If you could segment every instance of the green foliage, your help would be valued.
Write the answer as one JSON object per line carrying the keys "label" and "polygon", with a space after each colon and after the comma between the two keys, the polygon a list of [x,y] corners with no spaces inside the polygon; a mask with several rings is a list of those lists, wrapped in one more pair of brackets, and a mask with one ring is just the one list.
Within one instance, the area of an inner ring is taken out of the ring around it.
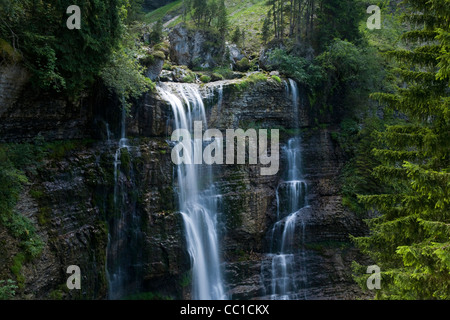
{"label": "green foliage", "polygon": [[387,82],[384,81],[385,75],[382,61],[374,49],[367,47],[359,47],[350,42],[337,39],[335,39],[325,52],[316,58],[317,62],[326,73],[320,91],[322,93],[318,103],[324,106],[329,105],[338,106],[346,111],[347,114],[354,114],[354,110],[361,110],[363,105],[366,105],[370,92],[383,89],[382,84]]}
{"label": "green foliage", "polygon": [[218,73],[213,72],[211,75],[211,80],[213,81],[217,81],[224,80],[224,76]]}
{"label": "green foliage", "polygon": [[184,14],[186,19],[188,11],[190,12],[190,16],[196,27],[204,30],[208,30],[212,28],[216,31],[221,39],[220,43],[224,45],[226,36],[229,30],[229,24],[228,15],[224,0],[190,0],[185,3],[186,9]]}
{"label": "green foliage", "polygon": [[266,44],[268,42],[270,35],[270,20],[267,16],[264,20],[263,25],[261,31],[261,36],[263,43],[264,44]]}
{"label": "green foliage", "polygon": [[248,58],[246,57],[244,57],[236,63],[236,66],[239,71],[244,72],[248,71],[250,68],[250,62]]}
{"label": "green foliage", "polygon": [[177,0],[157,9],[150,12],[145,15],[144,20],[145,22],[149,23],[153,23],[159,20],[161,20],[167,15],[177,11],[181,8],[185,0]]}
{"label": "green foliage", "polygon": [[281,78],[275,75],[273,75],[270,77],[278,83],[281,84],[282,82]]}
{"label": "green foliage", "polygon": [[313,43],[320,53],[322,51],[336,38],[355,43],[359,41],[361,38],[359,31],[359,21],[363,18],[366,7],[363,6],[363,2],[356,0],[321,0],[320,8],[317,12],[314,31],[313,30],[314,38]]}
{"label": "green foliage", "polygon": [[448,8],[448,1],[437,0],[425,1],[406,1],[405,19],[411,23],[412,28],[401,36],[409,46],[391,51],[389,55],[401,63],[401,67],[397,71],[400,86],[393,92],[374,93],[372,96],[392,110],[403,113],[408,120],[386,126],[385,130],[375,131],[377,144],[372,153],[380,164],[372,170],[372,174],[385,185],[383,192],[360,196],[360,200],[369,209],[376,210],[380,215],[367,221],[371,231],[370,236],[354,238],[357,245],[375,261],[382,271],[382,289],[377,291],[377,299],[449,299],[450,285],[450,173],[449,152],[450,148],[449,75],[446,62],[449,58],[448,43],[441,35],[449,32],[450,13],[441,6]]}
{"label": "green foliage", "polygon": [[209,83],[211,81],[211,77],[207,75],[203,75],[200,77],[200,81],[204,83]]}
{"label": "green foliage", "polygon": [[151,44],[155,44],[160,43],[163,39],[163,23],[161,19],[160,20],[159,18],[152,28],[152,30],[149,37],[150,43]]}
{"label": "green foliage", "polygon": [[213,69],[213,75],[214,73],[219,75],[225,79],[233,79],[233,71],[228,67],[217,67]]}
{"label": "green foliage", "polygon": [[228,15],[224,0],[219,0],[218,7],[217,16],[215,25],[217,30],[221,36],[222,38],[222,44],[224,44],[226,38],[229,31],[229,22]]}
{"label": "green foliage", "polygon": [[241,31],[239,26],[237,26],[235,30],[233,32],[231,39],[232,42],[238,45],[241,45],[241,41],[243,37],[243,35]]}
{"label": "green foliage", "polygon": [[376,130],[381,130],[386,119],[383,121],[376,117],[367,117],[360,125],[356,119],[350,118],[346,118],[341,122],[339,132],[332,135],[333,139],[336,140],[341,148],[345,153],[348,159],[343,169],[340,177],[342,186],[341,190],[343,198],[343,204],[349,208],[354,212],[363,216],[366,212],[366,208],[358,200],[358,195],[364,195],[371,194],[375,192],[382,192],[383,188],[383,183],[371,174],[373,169],[379,165],[379,161],[371,155],[371,151],[376,145],[376,141],[372,133]]}
{"label": "green foliage", "polygon": [[240,81],[233,84],[235,89],[239,92],[243,91],[247,89],[251,86],[257,83],[268,80],[268,78],[266,74],[259,72],[255,72],[240,80]]}
{"label": "green foliage", "polygon": [[185,83],[194,83],[196,80],[195,74],[191,72],[189,73],[185,77],[181,80]]}
{"label": "green foliage", "polygon": [[[42,165],[42,160],[45,156],[46,158],[59,160],[69,151],[80,146],[89,141],[69,141],[49,143],[45,143],[38,136],[33,143],[13,144],[4,144],[0,145],[0,224],[7,229],[11,236],[18,240],[25,259],[32,260],[38,257],[42,251],[44,244],[31,220],[14,210],[21,193],[23,192],[23,186],[29,183],[28,176],[33,176]],[[48,208],[41,208],[38,217],[39,224],[43,224],[48,221]],[[44,197],[44,193],[40,190],[32,189],[29,194],[38,201]],[[18,256],[14,269],[19,275],[20,266],[24,259],[18,259],[22,256]]]}
{"label": "green foliage", "polygon": [[356,0],[300,0],[296,1],[274,0],[268,0],[266,3],[268,7],[268,11],[261,27],[262,39],[265,44],[271,37],[271,31],[276,43],[283,42],[286,40],[294,42],[297,47],[304,47],[306,44],[313,47],[317,52],[321,53],[329,44],[333,39],[337,38],[354,42],[362,39],[358,28],[360,22],[364,15],[365,9],[362,1]]}
{"label": "green foliage", "polygon": [[[19,1],[7,1],[3,0],[0,9],[0,38],[4,39],[23,56],[23,61],[33,74],[32,82],[36,88],[59,90],[65,90],[72,95],[76,95],[95,79],[120,37],[122,24],[120,14],[126,11],[127,1],[123,0],[65,0],[48,2],[44,1],[25,0]],[[69,6],[77,4],[81,10],[82,26],[80,30],[70,30],[65,26],[65,22],[68,17],[66,10]],[[122,14],[123,18],[127,14]]]}
{"label": "green foliage", "polygon": [[188,286],[192,283],[192,276],[190,272],[185,272],[187,273],[184,273],[180,283],[180,285],[184,288]]}
{"label": "green foliage", "polygon": [[[153,89],[154,85],[150,79],[145,76],[145,68],[138,61],[137,57],[145,55],[140,46],[134,41],[136,35],[131,29],[130,32],[126,32],[120,44],[116,49],[112,50],[112,55],[100,72],[100,75],[106,85],[119,97],[126,102],[132,99],[137,98],[149,89]],[[165,58],[164,53],[162,53],[163,59]],[[153,55],[159,54],[156,51]]]}
{"label": "green foliage", "polygon": [[289,54],[283,49],[274,49],[269,53],[269,57],[270,69],[277,69],[288,77],[289,77],[295,80],[299,83],[309,88],[313,88],[319,84],[322,80],[324,75],[321,67],[311,62],[304,58]]}
{"label": "green foliage", "polygon": [[0,38],[0,61],[4,60],[9,63],[16,63],[21,61],[22,57],[20,53],[16,50],[6,41]]}
{"label": "green foliage", "polygon": [[29,182],[24,170],[35,163],[44,153],[40,148],[30,144],[26,144],[18,145],[12,144],[10,145],[0,145],[0,224],[6,228],[12,236],[20,241],[20,245],[29,258],[33,259],[39,256],[44,244],[37,234],[34,226],[30,220],[19,213],[14,211],[15,206],[23,189],[23,185]]}
{"label": "green foliage", "polygon": [[0,300],[9,300],[15,297],[15,290],[19,287],[15,285],[15,281],[9,279],[7,280],[0,280]]}
{"label": "green foliage", "polygon": [[13,259],[13,263],[11,267],[10,268],[11,272],[15,275],[19,289],[24,287],[25,279],[21,272],[22,266],[26,259],[26,257],[23,253],[19,252]]}

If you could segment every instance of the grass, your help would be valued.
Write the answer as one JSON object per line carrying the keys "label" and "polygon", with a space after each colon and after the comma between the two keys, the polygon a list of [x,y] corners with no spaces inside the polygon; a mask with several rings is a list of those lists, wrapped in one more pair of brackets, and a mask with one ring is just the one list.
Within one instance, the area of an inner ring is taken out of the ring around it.
{"label": "grass", "polygon": [[266,0],[248,0],[244,1],[234,0],[228,0],[226,3],[229,14],[229,19],[232,31],[238,27],[245,32],[244,42],[243,45],[247,50],[254,51],[259,51],[259,49],[262,45],[261,35],[261,31],[264,19],[266,16],[269,8],[266,4]]}
{"label": "grass", "polygon": [[168,14],[177,10],[181,7],[183,0],[179,0],[174,2],[170,3],[165,6],[159,8],[146,14],[144,18],[145,22],[150,23],[150,24],[155,22],[163,18]]}
{"label": "grass", "polygon": [[[230,34],[239,26],[240,30],[245,30],[245,36],[243,46],[248,50],[254,52],[258,52],[260,47],[262,46],[261,33],[264,18],[265,18],[270,7],[266,5],[266,0],[225,0],[225,4],[228,12],[230,25]],[[153,23],[169,14],[173,15],[182,7],[182,0],[176,1],[146,14],[144,19],[146,23]],[[183,20],[181,15],[169,23],[168,23],[167,27],[172,28]]]}
{"label": "grass", "polygon": [[25,283],[25,279],[21,272],[23,264],[24,263],[26,258],[24,254],[23,253],[19,253],[14,257],[12,266],[10,268],[11,271],[16,277],[18,288],[22,289],[23,288]]}
{"label": "grass", "polygon": [[259,82],[265,81],[269,80],[266,74],[260,72],[256,72],[249,75],[241,80],[241,81],[234,83],[234,86],[237,91],[243,91],[247,89],[251,85],[253,85]]}

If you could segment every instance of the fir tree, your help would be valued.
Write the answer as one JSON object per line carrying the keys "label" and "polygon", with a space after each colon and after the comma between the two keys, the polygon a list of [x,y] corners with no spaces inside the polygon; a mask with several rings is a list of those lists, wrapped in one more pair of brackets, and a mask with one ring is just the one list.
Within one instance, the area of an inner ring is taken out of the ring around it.
{"label": "fir tree", "polygon": [[[371,231],[369,236],[354,239],[363,252],[367,253],[381,269],[381,290],[377,290],[376,297],[382,299],[450,299],[450,153],[449,70],[450,52],[449,29],[450,11],[447,0],[406,0],[405,19],[411,23],[412,30],[403,34],[403,39],[408,42],[410,49],[400,49],[389,53],[403,66],[398,71],[401,86],[393,93],[377,93],[372,96],[389,107],[406,115],[407,119],[399,124],[387,126],[386,130],[377,132],[378,146],[372,152],[381,163],[372,173],[385,184],[387,192],[381,194],[360,196],[361,201],[379,214],[368,222]],[[363,277],[359,277],[361,285],[366,286]],[[355,263],[356,270],[360,270]]]}
{"label": "fir tree", "polygon": [[225,1],[223,0],[219,0],[218,7],[217,15],[217,19],[216,26],[217,24],[217,29],[222,39],[222,45],[226,44],[225,43],[225,39],[228,33],[229,24],[227,11],[225,5]]}

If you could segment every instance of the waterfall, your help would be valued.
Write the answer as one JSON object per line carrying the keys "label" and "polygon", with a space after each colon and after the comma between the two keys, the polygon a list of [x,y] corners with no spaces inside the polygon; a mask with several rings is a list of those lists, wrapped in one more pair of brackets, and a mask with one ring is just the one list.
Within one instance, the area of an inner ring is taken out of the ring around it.
{"label": "waterfall", "polygon": [[[221,270],[218,237],[218,209],[220,196],[214,186],[211,166],[181,164],[177,166],[175,171],[176,177],[179,209],[184,223],[188,251],[191,257],[192,275],[192,298],[196,300],[213,300],[226,299]],[[174,119],[174,129],[188,129],[192,134],[194,121],[203,121],[203,128],[207,128],[205,106],[197,85],[193,84],[171,83],[166,83],[163,88],[161,83],[157,88],[162,98],[169,102],[172,108]],[[187,155],[192,158],[191,163],[195,163],[194,158],[195,154],[202,154],[202,141],[191,140],[181,142],[192,144],[193,154]]]}
{"label": "waterfall", "polygon": [[[281,181],[276,189],[277,219],[269,234],[270,252],[268,256],[271,262],[269,266],[264,266],[268,271],[271,281],[266,285],[266,290],[270,295],[271,299],[306,299],[306,289],[307,277],[305,264],[306,260],[305,251],[303,247],[305,240],[305,224],[304,209],[308,208],[306,199],[307,191],[307,186],[302,173],[302,160],[301,137],[297,136],[290,139],[283,151],[287,161],[287,166]],[[298,88],[295,81],[289,78],[289,84],[285,81],[286,93],[292,100],[295,127],[298,128]],[[301,232],[300,242],[297,232]]]}
{"label": "waterfall", "polygon": [[[133,147],[129,145],[125,130],[126,108],[122,106],[121,122],[120,131],[121,133],[117,148],[114,155],[114,184],[112,214],[108,218],[109,226],[108,231],[107,255],[106,270],[109,288],[108,293],[108,298],[112,300],[120,299],[139,291],[140,287],[140,276],[142,264],[142,260],[141,251],[143,238],[140,228],[140,218],[136,210],[136,200],[132,193],[135,191],[133,164],[130,160],[130,156],[133,151]],[[126,163],[121,162],[126,159]]]}

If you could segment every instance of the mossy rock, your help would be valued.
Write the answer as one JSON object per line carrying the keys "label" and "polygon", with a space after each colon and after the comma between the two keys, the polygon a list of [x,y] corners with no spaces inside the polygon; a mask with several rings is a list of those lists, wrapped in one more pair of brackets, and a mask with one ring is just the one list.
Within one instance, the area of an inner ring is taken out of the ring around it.
{"label": "mossy rock", "polygon": [[211,81],[211,77],[207,75],[203,75],[200,77],[200,81],[203,83],[209,83]]}
{"label": "mossy rock", "polygon": [[225,79],[224,76],[218,73],[212,73],[211,76],[211,81],[220,81]]}
{"label": "mossy rock", "polygon": [[153,52],[153,54],[154,58],[157,59],[165,60],[166,56],[164,52],[162,51],[157,51],[159,50]]}
{"label": "mossy rock", "polygon": [[250,62],[248,58],[245,57],[236,63],[236,65],[237,69],[242,72],[245,72],[249,70],[251,66]]}

